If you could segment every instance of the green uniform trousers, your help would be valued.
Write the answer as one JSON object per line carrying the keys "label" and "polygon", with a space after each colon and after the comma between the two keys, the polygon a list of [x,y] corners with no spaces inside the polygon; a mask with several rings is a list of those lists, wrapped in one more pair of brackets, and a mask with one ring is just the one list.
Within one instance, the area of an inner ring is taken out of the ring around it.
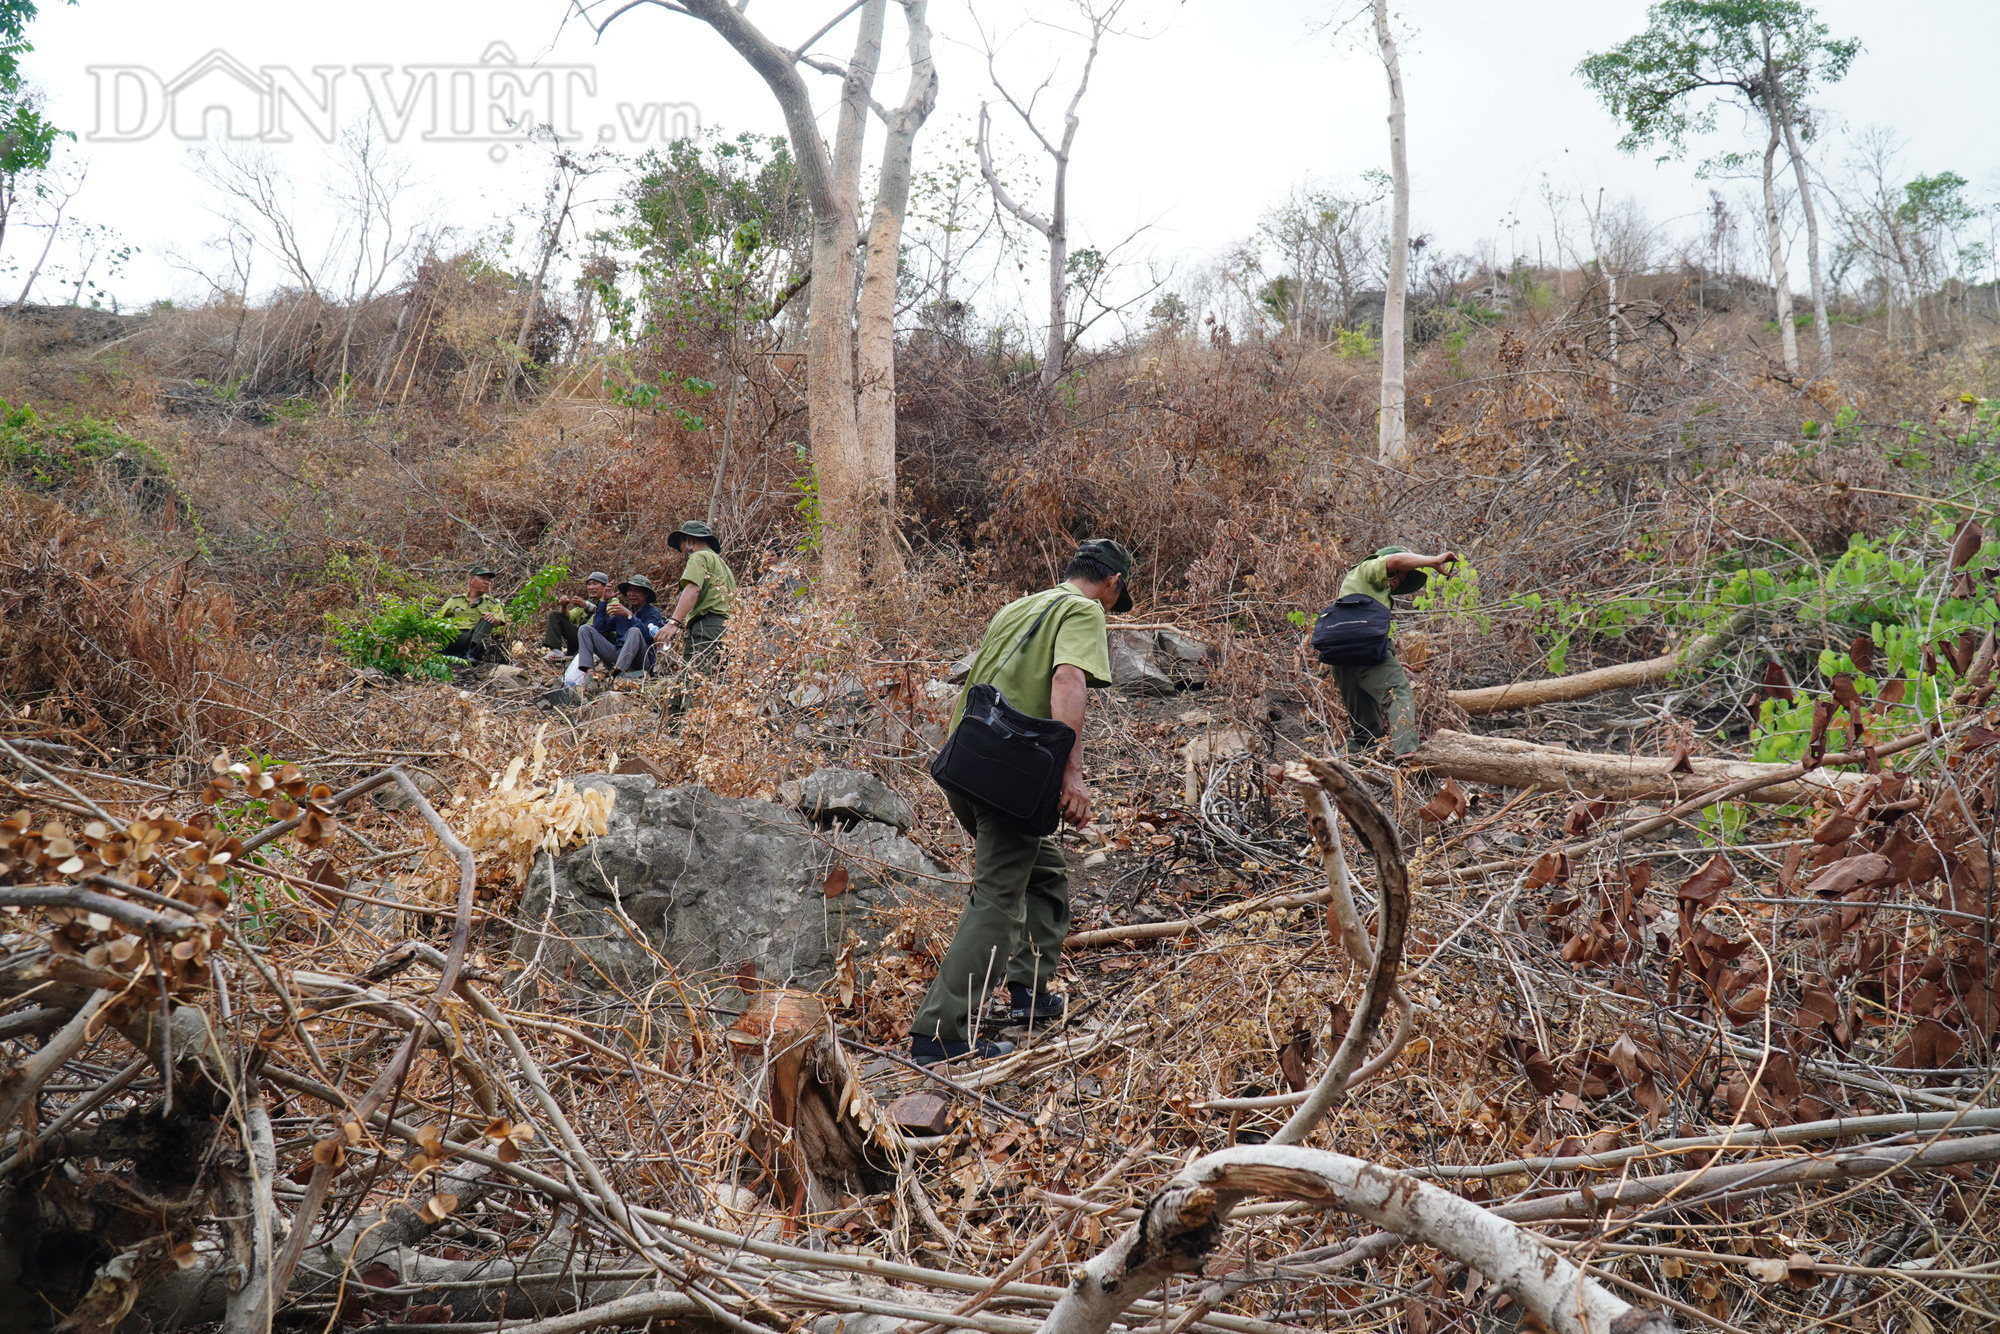
{"label": "green uniform trousers", "polygon": [[719,641],[726,627],[727,617],[721,613],[709,613],[691,619],[686,623],[681,638],[682,665],[677,674],[678,678],[668,697],[667,706],[669,714],[680,715],[690,706],[697,679],[713,673],[719,668],[721,656]]}
{"label": "green uniform trousers", "polygon": [[1408,755],[1420,747],[1413,689],[1408,675],[1393,654],[1382,663],[1367,667],[1335,666],[1331,669],[1352,724],[1351,743],[1356,750],[1372,744],[1384,735],[1384,716],[1394,755]]}
{"label": "green uniform trousers", "polygon": [[970,896],[940,969],[912,1023],[912,1034],[947,1041],[966,1041],[985,999],[1003,981],[1035,991],[1044,990],[1055,972],[1071,918],[1067,868],[1055,838],[1033,836],[953,794],[948,801],[960,824],[975,838]]}
{"label": "green uniform trousers", "polygon": [[713,660],[719,652],[719,641],[726,626],[726,616],[720,613],[709,613],[689,619],[685,627],[683,637],[683,650],[691,670],[706,672],[712,669]]}

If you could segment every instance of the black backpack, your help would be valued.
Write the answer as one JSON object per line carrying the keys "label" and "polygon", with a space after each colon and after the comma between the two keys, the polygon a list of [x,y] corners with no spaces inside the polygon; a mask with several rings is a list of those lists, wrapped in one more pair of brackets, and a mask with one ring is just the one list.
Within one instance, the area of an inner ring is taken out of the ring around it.
{"label": "black backpack", "polygon": [[1364,592],[1342,596],[1318,615],[1311,641],[1321,663],[1334,666],[1368,667],[1381,664],[1390,657],[1390,607]]}

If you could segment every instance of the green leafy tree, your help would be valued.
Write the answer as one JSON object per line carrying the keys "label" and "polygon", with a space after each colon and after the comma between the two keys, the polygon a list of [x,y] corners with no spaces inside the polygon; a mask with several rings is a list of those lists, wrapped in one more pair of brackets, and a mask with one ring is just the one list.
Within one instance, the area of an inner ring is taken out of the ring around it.
{"label": "green leafy tree", "polygon": [[[1649,8],[1647,29],[1610,50],[1586,57],[1577,70],[1627,130],[1619,145],[1627,153],[1660,146],[1670,158],[1684,154],[1689,137],[1714,131],[1721,107],[1733,105],[1753,114],[1766,131],[1761,170],[1768,247],[1786,367],[1795,373],[1799,366],[1775,177],[1780,149],[1790,160],[1807,235],[1810,284],[1823,369],[1831,369],[1832,345],[1820,255],[1819,229],[1804,151],[1816,128],[1810,99],[1819,87],[1844,77],[1861,47],[1857,39],[1835,39],[1809,6],[1797,0],[1660,0]],[[1726,154],[1709,163],[1708,168],[1744,166],[1748,155]]]}
{"label": "green leafy tree", "polygon": [[701,136],[680,139],[642,156],[618,206],[618,223],[603,239],[632,255],[654,329],[727,331],[736,321],[770,319],[791,285],[804,271],[810,219],[795,165],[785,139],[744,133],[730,138],[712,130]]}
{"label": "green leafy tree", "polygon": [[1853,168],[1857,186],[1838,197],[1836,267],[1862,275],[1859,286],[1882,304],[1891,340],[1907,335],[1922,342],[1930,332],[1936,306],[1953,307],[1954,284],[1969,281],[1994,258],[1986,243],[1967,237],[1970,226],[1981,216],[1967,179],[1952,170],[1906,179],[1894,137],[1877,131],[1863,136]]}
{"label": "green leafy tree", "polygon": [[26,35],[27,24],[39,14],[34,0],[0,0],[0,247],[4,247],[6,230],[24,191],[32,192],[37,178],[48,168],[58,141],[75,137],[72,133],[58,129],[43,115],[41,95],[28,84],[21,70],[21,59],[34,50]]}

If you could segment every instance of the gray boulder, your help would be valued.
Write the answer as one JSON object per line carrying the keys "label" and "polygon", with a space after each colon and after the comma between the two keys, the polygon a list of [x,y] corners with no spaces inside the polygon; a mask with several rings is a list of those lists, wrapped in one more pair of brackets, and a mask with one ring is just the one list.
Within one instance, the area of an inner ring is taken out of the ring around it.
{"label": "gray boulder", "polygon": [[1206,683],[1206,664],[1214,652],[1208,645],[1169,629],[1144,629],[1113,626],[1107,636],[1113,684],[1137,694],[1168,695]]}
{"label": "gray boulder", "polygon": [[1114,685],[1139,694],[1173,695],[1179,687],[1160,662],[1155,631],[1114,627],[1107,632],[1107,643]]}
{"label": "gray boulder", "polygon": [[[664,787],[645,775],[595,775],[577,779],[577,788],[611,791],[615,799],[606,835],[559,856],[538,858],[520,908],[513,944],[515,957],[577,982],[636,994],[662,977],[664,960],[688,983],[723,982],[749,962],[766,982],[811,987],[826,979],[850,933],[864,952],[880,942],[908,890],[949,891],[955,876],[889,825],[865,819],[850,829],[819,830],[797,812],[769,802],[721,797],[698,786]],[[846,889],[831,899],[824,890],[836,864],[848,870]]]}
{"label": "gray boulder", "polygon": [[802,781],[796,805],[802,813],[822,827],[837,825],[851,827],[858,822],[874,822],[892,827],[898,832],[906,832],[915,821],[907,803],[881,779],[863,770],[839,767],[817,770]]}

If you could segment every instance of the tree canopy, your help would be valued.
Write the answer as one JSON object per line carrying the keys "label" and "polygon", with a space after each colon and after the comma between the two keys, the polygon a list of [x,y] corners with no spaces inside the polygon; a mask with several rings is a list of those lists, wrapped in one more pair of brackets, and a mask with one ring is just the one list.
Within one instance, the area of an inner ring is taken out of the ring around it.
{"label": "tree canopy", "polygon": [[[1608,51],[1589,55],[1577,70],[1627,130],[1619,145],[1626,153],[1660,145],[1668,158],[1683,155],[1689,137],[1713,131],[1720,106],[1728,103],[1765,109],[1773,100],[1788,110],[1801,134],[1810,137],[1809,96],[1816,86],[1843,78],[1861,46],[1857,39],[1835,39],[1810,7],[1796,0],[1660,0],[1649,8],[1647,29]],[[1696,96],[1706,90],[1718,95],[1704,100]]]}

